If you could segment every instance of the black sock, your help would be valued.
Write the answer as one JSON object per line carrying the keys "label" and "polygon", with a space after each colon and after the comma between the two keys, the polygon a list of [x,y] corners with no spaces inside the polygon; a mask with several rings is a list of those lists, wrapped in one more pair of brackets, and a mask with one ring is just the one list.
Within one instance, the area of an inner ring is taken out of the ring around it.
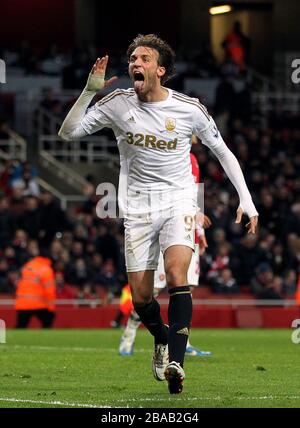
{"label": "black sock", "polygon": [[169,351],[169,362],[176,361],[183,367],[184,358],[192,316],[192,298],[189,286],[181,286],[179,287],[175,287],[169,290],[170,296],[169,309],[168,307],[169,325],[168,339]]}
{"label": "black sock", "polygon": [[160,307],[157,301],[154,298],[149,304],[141,305],[134,305],[135,310],[139,316],[142,322],[149,331],[153,335],[156,344],[167,344],[168,341],[167,328],[164,324],[160,314]]}

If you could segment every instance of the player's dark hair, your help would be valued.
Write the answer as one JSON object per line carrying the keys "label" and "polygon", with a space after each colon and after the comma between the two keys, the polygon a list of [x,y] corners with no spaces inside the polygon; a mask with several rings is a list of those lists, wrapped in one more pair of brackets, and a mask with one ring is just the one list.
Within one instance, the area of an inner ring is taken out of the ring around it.
{"label": "player's dark hair", "polygon": [[171,78],[175,76],[175,53],[171,47],[164,41],[154,34],[150,34],[146,35],[139,34],[133,41],[128,48],[127,53],[128,61],[132,53],[137,47],[148,47],[154,49],[159,52],[158,64],[166,69],[165,75],[161,78],[162,83],[164,83]]}

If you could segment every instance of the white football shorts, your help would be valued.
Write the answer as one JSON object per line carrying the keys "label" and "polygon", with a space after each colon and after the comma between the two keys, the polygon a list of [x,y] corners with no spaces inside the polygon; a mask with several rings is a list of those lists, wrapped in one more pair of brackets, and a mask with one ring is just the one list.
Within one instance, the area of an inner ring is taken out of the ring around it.
{"label": "white football shorts", "polygon": [[160,252],[164,253],[167,248],[174,245],[182,245],[187,246],[194,250],[195,222],[195,211],[183,214],[179,214],[169,218],[165,218],[159,217],[155,219],[140,218],[132,219],[124,219],[125,233],[125,253],[126,267],[128,272],[135,272],[147,270],[157,270]]}

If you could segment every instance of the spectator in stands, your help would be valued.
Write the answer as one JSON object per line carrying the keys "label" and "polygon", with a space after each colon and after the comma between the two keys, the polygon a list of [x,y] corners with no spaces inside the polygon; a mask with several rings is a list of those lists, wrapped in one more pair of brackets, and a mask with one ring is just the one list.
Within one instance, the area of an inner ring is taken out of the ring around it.
{"label": "spectator in stands", "polygon": [[260,217],[261,227],[271,232],[272,233],[276,234],[278,230],[278,212],[274,206],[274,199],[271,193],[265,187],[261,192],[261,204],[259,205],[260,213]]}
{"label": "spectator in stands", "polygon": [[89,238],[90,238],[94,239],[97,235],[96,223],[94,218],[92,214],[82,214],[82,223],[85,228],[86,228]]}
{"label": "spectator in stands", "polygon": [[213,248],[209,249],[210,248],[207,249],[210,254],[211,252],[214,256],[216,252],[216,251],[222,244],[226,244],[226,233],[224,229],[222,228],[216,228],[214,229],[216,230],[212,231],[212,235],[208,235],[208,232],[210,232],[210,229],[207,229],[206,234],[206,235],[210,237],[209,239],[211,240],[213,244]]}
{"label": "spectator in stands", "polygon": [[80,241],[74,241],[72,245],[71,252],[70,251],[71,261],[73,263],[79,259],[85,258],[85,254],[84,247],[83,243]]}
{"label": "spectator in stands", "polygon": [[250,285],[256,267],[261,263],[267,261],[267,257],[265,251],[259,247],[258,242],[258,237],[254,235],[247,234],[242,240],[240,245],[238,245],[236,249],[235,256],[236,276],[238,284],[245,285]]}
{"label": "spectator in stands", "polygon": [[84,245],[86,245],[88,240],[88,232],[86,228],[85,228],[83,224],[79,224],[78,222],[75,227],[73,233],[74,239],[79,242],[80,242]]}
{"label": "spectator in stands", "polygon": [[217,276],[213,279],[212,283],[213,287],[213,291],[216,293],[232,294],[236,294],[240,292],[239,287],[234,277],[233,277],[231,269],[226,268],[219,271],[218,272]]}
{"label": "spectator in stands", "polygon": [[297,289],[297,276],[295,270],[290,269],[285,272],[283,280],[282,289],[284,295],[289,296],[293,296],[295,293]]}
{"label": "spectator in stands", "polygon": [[92,273],[86,262],[83,258],[77,258],[72,266],[69,270],[65,279],[70,284],[75,285],[79,287],[79,291],[78,298],[84,298],[91,295],[94,290],[92,290],[91,283],[92,277]]}
{"label": "spectator in stands", "polygon": [[30,164],[28,161],[21,162],[17,159],[15,159],[13,163],[13,170],[11,176],[11,183],[12,185],[15,180],[21,180],[25,172],[30,174],[30,176],[35,180],[38,174],[35,166]]}
{"label": "spectator in stands", "polygon": [[38,197],[40,193],[39,188],[39,187],[36,181],[31,175],[30,171],[24,171],[21,179],[12,181],[12,189],[17,189],[15,188],[21,189],[23,197],[30,196]]}
{"label": "spectator in stands", "polygon": [[26,230],[30,238],[38,239],[39,235],[40,225],[40,218],[39,201],[37,197],[29,196],[24,199],[25,205],[25,209],[18,219],[18,225],[20,229]]}
{"label": "spectator in stands", "polygon": [[64,230],[62,234],[62,236],[61,241],[63,246],[66,250],[71,251],[71,250],[73,243],[74,238],[73,237],[72,232],[68,230]]}
{"label": "spectator in stands", "polygon": [[95,242],[97,250],[102,256],[104,261],[109,259],[113,261],[115,267],[118,267],[119,263],[119,250],[118,243],[116,239],[112,234],[108,228],[104,223],[100,223],[98,230],[98,235]]}
{"label": "spectator in stands", "polygon": [[97,284],[97,279],[101,273],[102,268],[103,264],[103,259],[100,253],[98,253],[94,252],[91,257],[90,268],[92,272],[93,283],[96,284]]}
{"label": "spectator in stands", "polygon": [[264,299],[269,299],[267,298],[274,299],[281,298],[279,293],[281,292],[281,282],[279,277],[275,277],[272,269],[269,264],[264,262],[258,265],[255,271],[256,275],[251,282],[251,288],[254,294],[259,298]]}
{"label": "spectator in stands", "polygon": [[285,271],[287,267],[287,263],[284,248],[282,244],[276,241],[272,247],[272,250],[270,260],[273,269],[275,274],[281,275]]}
{"label": "spectator in stands", "polygon": [[40,218],[40,223],[41,227],[40,232],[40,240],[43,247],[49,247],[57,232],[61,232],[66,230],[70,230],[71,226],[64,212],[61,208],[58,202],[54,199],[53,195],[49,192],[43,192],[41,195]]}
{"label": "spectator in stands", "polygon": [[91,261],[93,257],[94,254],[97,253],[96,247],[94,243],[92,242],[87,242],[85,248],[85,252],[87,259]]}
{"label": "spectator in stands", "polygon": [[96,283],[104,287],[112,299],[113,295],[118,294],[121,292],[121,287],[116,274],[116,270],[113,261],[114,260],[108,259],[103,263],[102,269],[98,277],[96,277]]}
{"label": "spectator in stands", "polygon": [[16,289],[17,283],[19,279],[19,269],[15,268],[12,269],[10,268],[7,273],[7,292],[13,295],[14,295]]}
{"label": "spectator in stands", "polygon": [[250,40],[242,31],[241,24],[238,20],[234,24],[232,29],[225,39],[222,45],[225,51],[226,57],[232,60],[238,67],[241,72],[245,70],[246,64],[249,60]]}
{"label": "spectator in stands", "polygon": [[24,264],[28,259],[28,253],[27,249],[28,243],[28,237],[27,233],[23,230],[22,229],[18,229],[15,233],[14,238],[12,242],[12,246],[15,252],[16,258],[18,265],[18,267]]}
{"label": "spectator in stands", "polygon": [[218,246],[215,256],[212,259],[210,266],[211,266],[206,277],[211,281],[218,277],[223,270],[230,267],[230,258],[231,246],[226,241]]}
{"label": "spectator in stands", "polygon": [[50,245],[49,254],[54,263],[61,260],[64,249],[64,248],[60,240],[56,239],[54,239]]}
{"label": "spectator in stands", "polygon": [[263,289],[258,295],[257,297],[260,299],[271,300],[281,300],[282,298],[282,278],[278,276],[274,276],[273,281],[266,284],[265,285]]}
{"label": "spectator in stands", "polygon": [[32,240],[28,240],[27,251],[29,260],[30,259],[36,257],[39,255],[39,245],[37,240],[31,239]]}
{"label": "spectator in stands", "polygon": [[18,218],[24,213],[25,207],[24,199],[21,188],[13,188],[12,190],[11,188],[10,205],[10,212],[17,218]]}
{"label": "spectator in stands", "polygon": [[224,235],[225,234],[225,230],[228,222],[228,206],[222,201],[220,197],[218,199],[216,196],[212,196],[212,206],[211,208],[207,206],[205,197],[205,210],[209,218],[210,218],[216,229],[208,234],[207,233],[208,238],[212,234],[214,237],[218,235],[216,235],[216,231],[223,230]]}
{"label": "spectator in stands", "polygon": [[4,250],[3,255],[8,264],[8,270],[16,270],[18,265],[15,249],[11,246],[7,246]]}

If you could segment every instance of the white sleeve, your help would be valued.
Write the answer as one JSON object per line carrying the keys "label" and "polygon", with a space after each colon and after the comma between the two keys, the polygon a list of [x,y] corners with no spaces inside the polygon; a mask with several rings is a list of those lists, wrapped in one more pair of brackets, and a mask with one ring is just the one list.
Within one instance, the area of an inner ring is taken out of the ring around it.
{"label": "white sleeve", "polygon": [[248,189],[240,166],[236,158],[226,145],[212,117],[207,118],[204,114],[200,112],[196,112],[194,131],[201,141],[205,145],[211,150],[218,159],[228,177],[234,186],[238,193],[240,201],[240,207],[242,208],[243,212],[247,214],[249,218],[258,215],[258,213],[255,207]]}
{"label": "white sleeve", "polygon": [[62,139],[68,141],[77,139],[96,132],[105,127],[110,127],[111,122],[106,112],[106,106],[101,106],[101,101],[97,103],[87,111],[87,108],[95,95],[95,92],[84,89],[83,91],[67,115],[58,133],[58,134]]}

